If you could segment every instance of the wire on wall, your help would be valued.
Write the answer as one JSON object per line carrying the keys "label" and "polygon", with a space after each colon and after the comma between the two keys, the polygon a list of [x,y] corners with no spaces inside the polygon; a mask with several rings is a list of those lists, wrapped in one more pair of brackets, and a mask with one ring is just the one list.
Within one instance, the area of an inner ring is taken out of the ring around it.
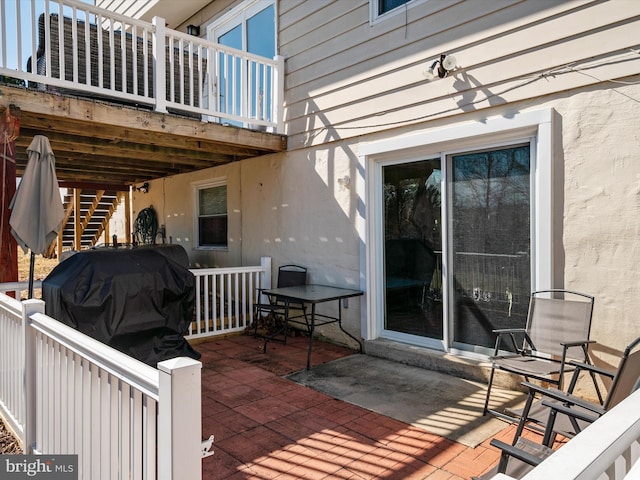
{"label": "wire on wall", "polygon": [[[315,137],[321,133],[330,129],[337,130],[346,130],[367,129],[401,125],[406,126],[410,126],[424,120],[470,107],[521,88],[544,79],[548,79],[557,76],[568,73],[577,73],[588,76],[598,81],[603,83],[607,82],[628,85],[640,84],[640,82],[628,82],[611,79],[601,79],[585,70],[612,63],[608,60],[597,63],[591,64],[587,67],[577,68],[575,63],[569,64],[542,72],[532,77],[528,76],[516,77],[515,79],[523,79],[523,81],[513,86],[504,89],[498,92],[490,92],[486,94],[481,98],[457,104],[453,107],[405,120],[396,121],[354,126],[349,126],[342,123],[331,124],[308,130],[310,137]],[[639,104],[640,100],[614,88],[613,91]],[[628,50],[636,56],[640,55],[640,51],[632,49]],[[380,112],[377,116],[384,116],[390,112]],[[621,58],[616,63],[629,60],[627,58]],[[343,123],[351,122],[354,120],[348,120]]]}

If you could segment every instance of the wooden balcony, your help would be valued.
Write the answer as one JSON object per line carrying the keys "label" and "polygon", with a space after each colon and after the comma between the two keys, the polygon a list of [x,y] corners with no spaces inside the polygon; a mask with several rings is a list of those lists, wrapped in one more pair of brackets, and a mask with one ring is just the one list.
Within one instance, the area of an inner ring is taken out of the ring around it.
{"label": "wooden balcony", "polygon": [[48,0],[38,3],[39,11],[32,10],[29,3],[10,0],[0,16],[0,91],[0,112],[11,104],[19,111],[21,126],[15,154],[18,177],[27,162],[26,149],[34,135],[41,134],[49,138],[56,157],[56,169],[59,180],[67,186],[117,190],[152,179],[183,173],[285,150],[287,137],[282,136],[283,60],[262,58],[165,28],[165,21],[159,17],[148,23],[126,17],[75,0]]}

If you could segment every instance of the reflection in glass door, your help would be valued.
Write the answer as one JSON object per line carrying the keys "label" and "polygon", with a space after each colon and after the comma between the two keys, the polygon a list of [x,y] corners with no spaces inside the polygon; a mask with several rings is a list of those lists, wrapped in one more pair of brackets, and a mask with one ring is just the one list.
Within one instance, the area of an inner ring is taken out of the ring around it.
{"label": "reflection in glass door", "polygon": [[492,329],[525,326],[531,286],[530,263],[530,202],[530,145],[448,156],[451,169],[451,186],[449,210],[451,219],[450,246],[451,277],[452,281],[453,342],[475,346],[493,347],[495,339]]}
{"label": "reflection in glass door", "polygon": [[441,161],[436,159],[383,167],[384,208],[385,330],[422,337],[443,339],[441,209]]}

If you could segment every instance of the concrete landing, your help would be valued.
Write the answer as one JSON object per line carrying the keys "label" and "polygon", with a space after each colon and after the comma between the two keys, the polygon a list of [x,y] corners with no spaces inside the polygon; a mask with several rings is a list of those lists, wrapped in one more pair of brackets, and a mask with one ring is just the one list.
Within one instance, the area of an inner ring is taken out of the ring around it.
{"label": "concrete landing", "polygon": [[[336,398],[387,416],[474,448],[506,427],[506,423],[491,416],[482,416],[487,383],[480,383],[369,355],[352,355],[314,367],[309,371],[305,370],[286,376],[291,380]],[[517,405],[525,399],[521,393],[494,387],[491,408]]]}

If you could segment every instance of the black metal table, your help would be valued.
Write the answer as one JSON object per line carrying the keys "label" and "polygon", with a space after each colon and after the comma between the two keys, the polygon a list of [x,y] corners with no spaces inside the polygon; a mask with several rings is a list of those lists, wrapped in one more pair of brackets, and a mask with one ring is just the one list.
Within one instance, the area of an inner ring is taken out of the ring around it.
{"label": "black metal table", "polygon": [[[339,328],[348,336],[356,341],[359,346],[359,352],[362,353],[362,346],[361,342],[342,327],[342,301],[345,299],[363,295],[364,291],[330,286],[311,284],[270,289],[262,292],[266,295],[275,297],[279,300],[284,302],[285,306],[285,323],[288,324],[289,320],[289,307],[290,303],[298,303],[309,304],[311,308],[310,318],[303,323],[297,320],[291,322],[306,326],[309,334],[309,344],[307,358],[307,371],[310,367],[310,361],[315,327],[333,323],[338,323]],[[330,302],[335,300],[338,304],[338,313],[337,317],[316,313],[316,305],[320,303]],[[316,323],[317,318],[321,319],[320,323]]]}

